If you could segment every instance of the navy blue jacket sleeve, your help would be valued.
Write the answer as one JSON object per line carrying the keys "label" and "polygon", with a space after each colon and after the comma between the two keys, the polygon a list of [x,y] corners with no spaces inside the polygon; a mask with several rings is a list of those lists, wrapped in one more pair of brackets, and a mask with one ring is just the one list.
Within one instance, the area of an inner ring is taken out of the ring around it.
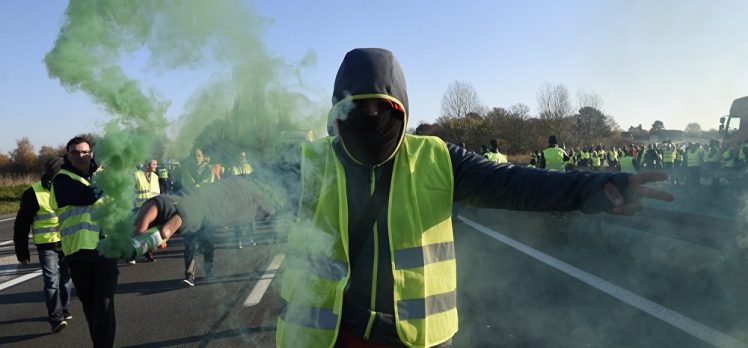
{"label": "navy blue jacket sleeve", "polygon": [[563,211],[580,210],[585,213],[612,212],[612,207],[603,190],[607,182],[613,183],[621,192],[625,192],[629,174],[573,171],[567,172],[548,171],[540,169],[495,163],[453,144],[447,143],[451,158],[455,181],[454,200],[483,208],[497,208],[515,210],[546,211]]}

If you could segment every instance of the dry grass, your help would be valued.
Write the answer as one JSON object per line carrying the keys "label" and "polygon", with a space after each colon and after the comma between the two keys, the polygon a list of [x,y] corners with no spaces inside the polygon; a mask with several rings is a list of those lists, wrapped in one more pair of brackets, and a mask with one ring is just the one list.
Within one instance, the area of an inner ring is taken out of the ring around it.
{"label": "dry grass", "polygon": [[39,175],[25,174],[27,175],[4,174],[0,174],[0,187],[20,185],[29,185],[35,181],[39,180]]}

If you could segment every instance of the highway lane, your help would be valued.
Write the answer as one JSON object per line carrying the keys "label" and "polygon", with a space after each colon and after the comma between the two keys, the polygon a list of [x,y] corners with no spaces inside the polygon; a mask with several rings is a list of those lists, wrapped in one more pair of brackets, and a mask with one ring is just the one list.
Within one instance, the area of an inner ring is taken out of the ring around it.
{"label": "highway lane", "polygon": [[[714,346],[698,336],[641,310],[503,243],[498,241],[455,219],[459,291],[460,331],[455,338],[455,347],[707,347]],[[730,277],[736,266],[718,260],[722,251],[633,231],[617,231],[601,234],[573,230],[581,224],[569,223],[576,217],[531,213],[501,212],[475,209],[459,213],[537,250],[576,267],[699,324],[730,339],[748,342],[745,284],[741,277]],[[194,288],[183,288],[181,282],[183,269],[181,238],[174,239],[169,248],[159,253],[157,263],[140,262],[133,266],[122,263],[116,302],[118,325],[116,346],[131,347],[273,346],[276,315],[279,301],[276,278],[257,305],[245,308],[244,303],[281,251],[273,245],[263,244],[238,250],[230,232],[220,231],[216,258],[217,281],[199,284]],[[41,281],[38,277],[0,292],[0,345],[13,347],[66,345],[77,346],[88,344],[88,340],[78,300],[74,301],[72,309],[75,317],[68,328],[58,335],[50,335],[40,291]],[[656,254],[657,249],[663,249],[668,255]],[[621,237],[627,244],[610,235]]]}
{"label": "highway lane", "polygon": [[[182,237],[171,239],[169,248],[158,253],[156,263],[141,261],[134,265],[120,263],[119,283],[115,300],[118,325],[115,346],[122,347],[211,346],[215,347],[236,346],[273,346],[277,298],[274,300],[274,288],[270,287],[261,306],[243,307],[244,301],[274,255],[275,249],[272,245],[260,245],[239,250],[231,237],[224,233],[225,241],[217,245],[215,264],[216,278],[210,282],[200,281],[195,288],[185,288],[182,282],[184,269]],[[70,308],[74,316],[65,330],[58,334],[51,334],[41,292],[41,278],[36,278],[0,292],[0,305],[3,309],[0,321],[0,346],[15,347],[85,346],[90,343],[79,300],[74,299]],[[202,257],[198,257],[198,270],[202,268]]]}

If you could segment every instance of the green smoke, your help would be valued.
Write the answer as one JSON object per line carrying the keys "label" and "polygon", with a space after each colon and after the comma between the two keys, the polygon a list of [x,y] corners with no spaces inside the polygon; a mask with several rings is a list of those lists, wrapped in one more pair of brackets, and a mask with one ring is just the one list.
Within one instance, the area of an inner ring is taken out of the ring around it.
{"label": "green smoke", "polygon": [[[282,132],[289,129],[322,129],[323,109],[298,92],[300,88],[298,69],[291,64],[269,55],[262,41],[264,20],[239,0],[197,1],[110,1],[72,0],[65,12],[65,20],[54,46],[45,58],[50,76],[58,79],[68,91],[83,91],[104,107],[111,117],[103,127],[103,134],[97,141],[95,149],[97,162],[105,168],[94,177],[94,184],[105,193],[104,205],[95,216],[107,236],[105,254],[115,256],[127,253],[132,232],[132,204],[134,196],[134,173],[137,165],[159,153],[165,152],[171,156],[185,156],[195,145],[217,149],[230,153],[236,149],[248,149],[251,157],[272,160],[277,157],[278,145]],[[170,103],[155,91],[144,90],[138,81],[126,75],[120,63],[138,52],[149,52],[149,64],[156,71],[217,67],[207,85],[199,89],[186,105],[186,112],[175,125],[169,126],[164,116]],[[176,137],[166,135],[166,129],[176,129],[180,132]],[[308,55],[301,63],[308,64],[314,61],[314,55]]]}

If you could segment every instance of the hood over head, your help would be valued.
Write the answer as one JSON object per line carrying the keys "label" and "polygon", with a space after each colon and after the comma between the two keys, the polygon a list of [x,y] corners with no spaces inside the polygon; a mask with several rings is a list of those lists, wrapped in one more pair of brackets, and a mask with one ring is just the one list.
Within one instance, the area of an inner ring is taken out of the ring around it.
{"label": "hood over head", "polygon": [[[400,64],[389,50],[378,48],[363,48],[353,50],[347,53],[337,73],[332,98],[332,108],[328,116],[328,130],[331,135],[339,135],[347,154],[355,161],[364,165],[379,165],[393,158],[403,141],[407,124],[408,104],[405,80]],[[373,108],[364,107],[364,101],[375,100],[378,106]]]}

